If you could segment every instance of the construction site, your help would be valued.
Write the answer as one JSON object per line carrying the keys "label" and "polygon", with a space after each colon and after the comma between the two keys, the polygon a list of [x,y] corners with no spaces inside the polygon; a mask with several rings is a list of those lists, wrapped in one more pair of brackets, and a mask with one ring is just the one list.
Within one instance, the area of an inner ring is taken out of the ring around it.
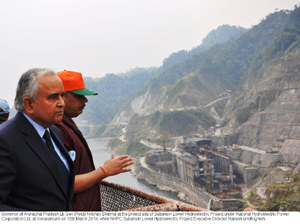
{"label": "construction site", "polygon": [[212,140],[205,138],[201,138],[196,136],[190,137],[184,136],[182,142],[178,144],[176,148],[168,149],[164,146],[163,150],[148,154],[146,158],[146,163],[154,170],[159,173],[175,177],[198,188],[204,189],[206,191],[210,194],[223,198],[239,198],[240,188],[238,184],[242,182],[236,176],[233,171],[233,163],[230,155],[222,149],[222,151],[212,147]]}
{"label": "construction site", "polygon": [[[217,146],[214,144],[212,139],[197,135],[183,136],[175,140],[166,142],[168,137],[162,137],[162,148],[148,154],[141,159],[144,161],[139,164],[136,173],[138,178],[144,179],[149,183],[168,190],[172,190],[182,193],[184,199],[190,203],[213,210],[239,210],[243,206],[242,197],[242,188],[246,186],[266,168],[275,162],[277,163],[282,161],[282,155],[277,152],[271,152],[244,146],[240,146],[236,144]],[[223,136],[222,142],[229,142],[229,136]]]}

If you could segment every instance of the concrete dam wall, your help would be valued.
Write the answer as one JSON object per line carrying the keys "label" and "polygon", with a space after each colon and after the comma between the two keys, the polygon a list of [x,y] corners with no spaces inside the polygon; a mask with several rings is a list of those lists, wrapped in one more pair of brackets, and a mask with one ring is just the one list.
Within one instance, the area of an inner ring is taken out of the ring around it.
{"label": "concrete dam wall", "polygon": [[178,192],[185,195],[184,200],[192,204],[199,206],[203,208],[207,208],[207,207],[210,202],[210,208],[215,210],[222,211],[236,211],[240,210],[243,205],[241,201],[236,199],[224,200],[220,200],[216,197],[207,193],[207,192],[188,183],[183,181],[178,178],[171,176],[166,175],[152,171],[140,165],[136,164],[134,166],[134,172],[136,176],[140,179],[144,179],[150,184],[158,186],[159,188],[171,190]]}

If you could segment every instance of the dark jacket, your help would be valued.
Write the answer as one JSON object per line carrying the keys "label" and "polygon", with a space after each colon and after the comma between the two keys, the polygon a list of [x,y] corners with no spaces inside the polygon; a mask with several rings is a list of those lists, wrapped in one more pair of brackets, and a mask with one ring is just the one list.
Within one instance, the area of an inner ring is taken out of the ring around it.
{"label": "dark jacket", "polygon": [[7,117],[6,117],[2,115],[0,115],[0,124],[1,124],[6,121],[7,121]]}
{"label": "dark jacket", "polygon": [[53,134],[52,138],[60,149],[61,153],[65,156],[69,164],[70,172],[70,185],[68,195],[63,189],[62,182],[58,175],[59,171],[53,157],[43,141],[34,128],[22,113],[17,113],[15,117],[7,121],[0,125],[0,210],[16,210],[21,209],[35,211],[64,211],[71,210],[71,201],[74,189],[74,165],[70,157],[64,147],[62,137],[59,131],[54,125],[49,128]]}
{"label": "dark jacket", "polygon": [[[73,150],[76,152],[76,157],[74,161],[75,167],[75,174],[82,174],[90,172],[96,169],[95,168],[92,155],[88,145],[86,141],[77,127],[75,123],[72,119],[67,117],[64,114],[63,120],[55,125],[62,133],[63,139],[65,146],[68,151]],[[72,202],[72,207],[74,211],[101,211],[100,192],[100,186],[101,185],[97,184],[85,191],[78,193],[74,194]]]}

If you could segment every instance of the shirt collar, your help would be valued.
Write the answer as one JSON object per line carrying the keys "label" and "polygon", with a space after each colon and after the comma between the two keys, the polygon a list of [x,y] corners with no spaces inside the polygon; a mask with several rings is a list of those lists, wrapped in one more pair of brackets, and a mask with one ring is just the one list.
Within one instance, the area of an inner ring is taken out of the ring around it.
{"label": "shirt collar", "polygon": [[45,130],[49,130],[49,128],[45,129],[44,127],[34,121],[27,115],[23,112],[23,114],[28,121],[30,122],[37,132],[42,139],[45,132]]}

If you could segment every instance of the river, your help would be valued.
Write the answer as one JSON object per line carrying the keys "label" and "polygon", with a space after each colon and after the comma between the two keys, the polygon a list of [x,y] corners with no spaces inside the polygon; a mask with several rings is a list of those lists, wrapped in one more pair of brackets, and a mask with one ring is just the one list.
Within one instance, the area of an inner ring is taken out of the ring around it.
{"label": "river", "polygon": [[[130,187],[138,190],[165,197],[180,201],[182,201],[177,195],[179,194],[175,192],[173,192],[160,190],[156,186],[150,185],[145,181],[136,179],[130,172],[125,172],[127,173],[122,173],[118,175],[109,177],[105,179],[105,180]],[[104,164],[106,160],[110,158],[111,154],[111,151],[107,148],[103,139],[93,138],[89,139],[86,139],[92,152],[94,161],[96,167],[102,166]]]}

